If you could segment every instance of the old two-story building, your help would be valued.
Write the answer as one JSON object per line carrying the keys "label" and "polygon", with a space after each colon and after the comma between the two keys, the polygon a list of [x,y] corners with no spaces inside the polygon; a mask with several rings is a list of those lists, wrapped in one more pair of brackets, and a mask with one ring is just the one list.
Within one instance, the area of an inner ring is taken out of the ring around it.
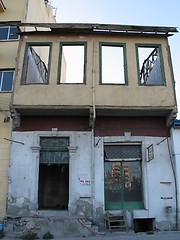
{"label": "old two-story building", "polygon": [[17,33],[20,31],[24,31],[24,28],[18,27],[16,24],[12,25],[13,22],[51,22],[55,23],[56,22],[55,18],[53,14],[52,7],[47,1],[41,0],[18,0],[14,1],[10,0],[0,0],[0,221],[3,221],[4,217],[6,213],[6,204],[8,188],[8,169],[10,161],[11,138],[12,126],[12,122],[10,116],[9,106],[12,92],[17,55],[19,40],[19,36]]}
{"label": "old two-story building", "polygon": [[14,86],[11,102],[11,112],[13,120],[13,125],[11,151],[11,160],[9,168],[9,186],[7,210],[7,215],[24,216],[31,216],[43,210],[64,210],[75,215],[83,215],[102,226],[107,212],[114,214],[124,213],[128,226],[132,228],[136,223],[141,228],[146,228],[144,224],[149,225],[157,229],[174,229],[179,223],[179,210],[177,206],[177,189],[175,183],[175,175],[173,169],[170,133],[170,128],[177,111],[174,82],[168,37],[177,32],[176,28],[166,27],[151,27],[97,24],[37,24],[31,25],[21,24],[21,26],[34,26],[34,31],[22,32],[20,38]]}

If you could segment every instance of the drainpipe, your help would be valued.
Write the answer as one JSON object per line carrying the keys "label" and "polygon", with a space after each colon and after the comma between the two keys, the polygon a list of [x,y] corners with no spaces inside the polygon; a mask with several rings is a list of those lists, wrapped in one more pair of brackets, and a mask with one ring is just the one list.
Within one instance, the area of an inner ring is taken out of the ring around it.
{"label": "drainpipe", "polygon": [[93,220],[94,222],[96,217],[95,202],[95,148],[94,150],[95,144],[95,140],[94,131],[96,115],[95,102],[95,68],[96,70],[95,61],[95,44],[93,40],[93,48],[92,65],[92,112],[90,112],[90,122],[92,130],[91,131],[91,186],[92,204],[92,214]]}
{"label": "drainpipe", "polygon": [[178,205],[178,197],[177,182],[176,173],[174,165],[172,156],[170,148],[170,146],[169,141],[167,136],[167,142],[169,154],[171,165],[173,173],[174,178],[175,190],[175,194],[176,210],[176,230],[178,230],[178,221],[179,223],[178,219],[179,221],[178,216],[178,210],[179,212]]}

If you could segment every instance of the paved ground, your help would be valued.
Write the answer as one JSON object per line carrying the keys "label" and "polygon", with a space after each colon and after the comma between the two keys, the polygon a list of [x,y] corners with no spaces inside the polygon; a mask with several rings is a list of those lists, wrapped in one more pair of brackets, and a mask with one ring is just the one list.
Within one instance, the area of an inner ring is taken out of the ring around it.
{"label": "paved ground", "polygon": [[[176,232],[157,232],[153,234],[141,233],[137,233],[135,234],[134,232],[122,233],[117,232],[113,233],[106,233],[106,234],[101,236],[83,237],[67,237],[57,238],[60,240],[64,239],[69,240],[79,240],[77,239],[84,240],[180,240],[180,231]],[[5,240],[14,240],[11,238],[6,238],[6,237],[2,239]]]}
{"label": "paved ground", "polygon": [[84,240],[82,239],[89,240],[180,240],[180,232],[162,232],[151,234],[152,235],[145,233],[137,233],[135,234],[134,232],[126,233],[121,233],[115,232],[117,233],[106,233],[106,235],[102,236],[97,236],[81,238],[62,238],[60,239],[75,240],[79,239]]}

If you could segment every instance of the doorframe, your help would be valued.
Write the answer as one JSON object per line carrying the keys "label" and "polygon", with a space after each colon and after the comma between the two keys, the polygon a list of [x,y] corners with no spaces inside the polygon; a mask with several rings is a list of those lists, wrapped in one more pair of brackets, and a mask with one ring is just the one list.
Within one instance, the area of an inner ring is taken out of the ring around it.
{"label": "doorframe", "polygon": [[[121,187],[122,201],[120,202],[112,202],[106,203],[105,198],[105,194],[104,195],[105,210],[114,210],[133,209],[144,209],[143,185],[142,165],[142,142],[120,142],[116,143],[110,142],[112,143],[104,143],[103,148],[104,150],[104,146],[109,146],[107,145],[114,146],[140,146],[141,148],[141,160],[139,160],[141,168],[140,170],[141,174],[141,185],[142,197],[142,201],[140,202],[126,202],[124,199],[124,182],[122,175],[123,177],[123,163],[132,162],[137,160],[134,159],[133,161],[129,159],[129,161],[127,160],[124,161],[123,159],[113,159],[109,162],[118,162],[120,163],[121,175]],[[104,160],[104,166],[105,164],[105,158]],[[104,194],[105,192],[105,190],[104,189]],[[108,206],[110,207],[107,207]]]}
{"label": "doorframe", "polygon": [[33,176],[35,180],[35,184],[32,187],[32,191],[34,192],[34,196],[33,197],[36,204],[34,211],[39,211],[38,202],[38,197],[39,179],[39,172],[40,152],[41,148],[40,143],[40,138],[43,137],[68,137],[69,139],[69,148],[68,146],[69,152],[69,194],[68,207],[68,211],[69,211],[71,207],[71,203],[73,200],[73,196],[72,192],[73,186],[72,172],[73,174],[72,164],[73,166],[72,161],[77,149],[76,142],[76,132],[68,131],[59,131],[53,128],[52,127],[52,131],[42,131],[38,132],[38,131],[33,133],[33,141],[34,143],[32,147],[31,146],[32,154],[32,161],[35,161],[35,168],[33,172],[32,173],[32,178]]}
{"label": "doorframe", "polygon": [[[148,190],[147,168],[147,160],[146,162],[147,154],[147,150],[146,152],[147,144],[146,142],[147,140],[149,145],[149,137],[143,136],[131,136],[131,132],[124,132],[124,136],[109,136],[103,137],[102,148],[102,171],[103,175],[102,176],[103,180],[103,184],[105,182],[104,175],[104,145],[108,144],[112,145],[117,145],[121,144],[121,145],[125,144],[128,145],[132,144],[138,145],[136,144],[141,144],[142,152],[142,167],[141,167],[143,183],[142,188],[142,194],[144,206],[144,209],[149,209]],[[105,205],[105,192],[103,187],[103,192],[102,190],[103,196],[102,200],[103,208],[104,212],[106,212]],[[109,211],[118,211],[118,209],[114,209],[112,210],[106,210]],[[146,188],[146,192],[145,190]]]}

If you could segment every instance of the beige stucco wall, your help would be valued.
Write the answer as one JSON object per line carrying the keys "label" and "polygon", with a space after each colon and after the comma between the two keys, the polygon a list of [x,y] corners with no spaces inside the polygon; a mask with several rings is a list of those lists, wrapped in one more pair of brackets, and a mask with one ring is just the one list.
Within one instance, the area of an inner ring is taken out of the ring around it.
{"label": "beige stucco wall", "polygon": [[8,169],[10,162],[10,150],[11,142],[8,141],[3,138],[11,139],[11,129],[12,123],[4,123],[4,115],[0,110],[0,184],[0,221],[2,221],[6,212],[6,202],[8,187]]}
{"label": "beige stucco wall", "polygon": [[0,15],[0,21],[13,21],[32,22],[54,22],[56,21],[52,13],[51,7],[50,6],[45,4],[43,0],[14,0],[16,1],[10,0],[3,0],[4,4],[6,8],[5,12],[1,12]]}
{"label": "beige stucco wall", "polygon": [[[84,36],[34,36],[26,36],[21,44],[20,61],[18,67],[19,73],[16,79],[14,96],[13,99],[13,105],[17,107],[24,106],[30,107],[35,105],[39,107],[52,107],[50,106],[63,107],[81,107],[92,106],[92,66],[95,65],[94,73],[96,103],[96,107],[118,108],[119,107],[127,109],[130,108],[171,108],[175,106],[175,101],[173,89],[173,83],[168,61],[168,44],[165,38],[139,37],[133,37],[101,36],[94,35],[92,36]],[[50,74],[49,85],[20,85],[21,80],[22,68],[26,40],[28,42],[32,41],[41,42],[52,42],[52,50]],[[63,42],[70,41],[68,42],[87,41],[87,73],[86,84],[57,84],[59,50],[61,40]],[[128,77],[128,85],[99,85],[99,42],[126,43]],[[138,43],[148,43],[161,44],[166,81],[166,86],[138,86],[138,80],[136,51],[135,44]],[[93,65],[93,51],[95,55],[95,62]],[[93,44],[95,48],[93,49]]]}
{"label": "beige stucco wall", "polygon": [[[11,93],[0,93],[0,184],[0,221],[3,220],[4,216],[6,212],[6,202],[8,187],[8,169],[10,162],[10,146],[11,146],[10,142],[4,140],[4,137],[10,139],[11,139],[12,122],[8,123],[4,123],[4,114],[2,111],[2,109],[7,111],[8,116],[10,116],[9,107],[11,97]],[[6,8],[5,12],[0,12],[0,21],[11,21],[34,22],[55,22],[55,19],[52,14],[51,9],[49,5],[45,6],[44,0],[3,0]],[[9,41],[0,41],[0,69],[15,69],[19,41],[15,40]]]}
{"label": "beige stucco wall", "polygon": [[[10,116],[10,114],[8,110],[9,108],[9,104],[11,96],[11,94],[9,93],[1,93],[0,96],[0,144],[0,192],[0,221],[2,221],[6,212],[6,202],[8,187],[8,169],[10,162],[10,152],[11,142],[4,139],[4,138],[11,139],[11,132],[12,122],[4,123],[4,117],[5,115]],[[2,113],[2,109],[6,111]]]}
{"label": "beige stucco wall", "polygon": [[16,1],[8,0],[3,0],[4,4],[6,8],[5,12],[1,12],[0,15],[0,21],[20,21],[24,22],[25,16],[26,0],[14,0]]}
{"label": "beige stucco wall", "polygon": [[16,59],[18,46],[18,41],[13,41],[11,42],[0,42],[0,69],[7,68],[15,68],[16,63]]}
{"label": "beige stucco wall", "polygon": [[34,22],[34,23],[38,22],[41,23],[45,23],[56,22],[55,17],[53,16],[51,8],[49,4],[46,5],[44,1],[45,0],[28,0],[28,8],[26,20],[27,23]]}

